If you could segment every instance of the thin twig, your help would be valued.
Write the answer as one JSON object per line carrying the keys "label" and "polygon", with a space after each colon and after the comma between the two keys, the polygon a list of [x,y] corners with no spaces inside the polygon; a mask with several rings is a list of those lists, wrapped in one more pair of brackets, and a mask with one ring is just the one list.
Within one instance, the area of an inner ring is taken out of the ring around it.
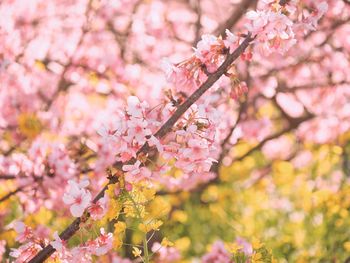
{"label": "thin twig", "polygon": [[12,196],[16,194],[24,189],[24,187],[18,187],[18,188],[10,192],[1,198],[0,199],[0,203],[5,201],[11,197]]}
{"label": "thin twig", "polygon": [[219,25],[218,27],[214,32],[215,35],[218,35],[225,36],[225,30],[227,29],[231,30],[233,27],[240,19],[245,13],[247,9],[257,1],[258,0],[242,0],[241,2],[235,9],[231,15],[224,23]]}

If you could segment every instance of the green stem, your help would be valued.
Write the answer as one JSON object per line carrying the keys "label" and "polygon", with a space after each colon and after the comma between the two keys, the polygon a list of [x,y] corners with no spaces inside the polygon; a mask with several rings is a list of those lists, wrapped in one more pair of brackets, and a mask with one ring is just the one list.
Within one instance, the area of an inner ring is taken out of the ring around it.
{"label": "green stem", "polygon": [[[145,232],[143,239],[143,243],[144,257],[144,263],[149,263],[149,256],[147,242],[147,236]],[[132,197],[128,192],[126,192],[126,196],[129,198],[133,205],[135,209],[139,220],[141,221],[141,213],[135,201]]]}
{"label": "green stem", "polygon": [[149,256],[148,251],[147,240],[146,233],[144,234],[143,243],[144,255],[145,259],[145,263],[149,263]]}

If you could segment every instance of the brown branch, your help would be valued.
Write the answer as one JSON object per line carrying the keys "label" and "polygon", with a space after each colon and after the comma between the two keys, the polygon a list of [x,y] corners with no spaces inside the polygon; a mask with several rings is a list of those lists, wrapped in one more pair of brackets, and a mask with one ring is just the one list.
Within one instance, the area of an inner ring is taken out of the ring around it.
{"label": "brown branch", "polygon": [[232,28],[240,19],[245,13],[247,9],[257,1],[258,0],[242,0],[241,2],[235,9],[231,15],[223,24],[219,25],[215,31],[214,30],[214,34],[223,36],[223,38],[226,34],[225,35],[225,30],[227,29],[231,30]]}
{"label": "brown branch", "polygon": [[201,25],[202,11],[200,3],[200,0],[197,0],[194,4],[194,11],[195,11],[197,15],[197,19],[195,25],[195,37],[193,42],[193,46],[196,46],[201,37],[201,30],[202,26]]}
{"label": "brown branch", "polygon": [[85,22],[82,27],[82,33],[74,50],[69,57],[67,63],[65,63],[63,70],[59,76],[59,80],[55,91],[51,98],[46,98],[45,111],[48,111],[55,100],[62,91],[66,91],[72,84],[71,82],[66,80],[65,76],[73,62],[74,57],[77,51],[82,44],[85,36],[89,30],[88,26],[88,16],[90,11],[92,7],[92,0],[89,0],[85,13]]}
{"label": "brown branch", "polygon": [[288,0],[280,0],[279,3],[281,6],[282,6],[288,3],[290,1]]}
{"label": "brown branch", "polygon": [[18,187],[18,188],[10,192],[1,198],[0,199],[0,203],[5,201],[11,197],[12,196],[23,190],[25,187]]}
{"label": "brown branch", "polygon": [[329,81],[328,83],[314,83],[306,84],[298,86],[288,87],[283,86],[281,87],[277,87],[276,90],[277,92],[290,93],[294,93],[295,91],[302,90],[322,89],[333,88],[339,88],[335,86],[340,86],[346,84],[350,84],[350,82],[343,80],[344,81],[337,82],[333,82]]}
{"label": "brown branch", "polygon": [[108,21],[107,24],[107,29],[111,32],[113,36],[115,41],[118,43],[120,51],[120,55],[123,60],[126,61],[126,51],[128,44],[128,39],[132,31],[133,19],[132,17],[137,13],[138,9],[144,1],[140,0],[135,3],[135,4],[130,14],[130,20],[125,29],[124,32],[120,32],[116,30],[112,21],[113,20]]}
{"label": "brown branch", "polygon": [[[229,18],[222,24],[220,24],[214,32],[214,34],[223,36],[224,37],[226,35],[225,30],[227,29],[231,30],[233,27],[241,18],[246,12],[249,7],[253,5],[258,1],[256,0],[242,0],[241,2],[235,9]],[[282,6],[288,3],[289,0],[280,0],[279,4]]]}
{"label": "brown branch", "polygon": [[306,116],[299,118],[294,119],[294,121],[290,123],[291,124],[287,127],[269,136],[268,136],[261,141],[255,146],[249,150],[244,154],[233,160],[233,162],[236,161],[241,161],[252,153],[262,148],[267,142],[272,140],[278,138],[283,135],[298,128],[300,124],[313,118],[314,118],[314,116],[310,114],[307,114]]}
{"label": "brown branch", "polygon": [[[215,72],[209,75],[207,79],[185,102],[179,106],[175,112],[162,126],[155,134],[155,137],[160,138],[164,137],[168,133],[169,133],[174,125],[187,110],[225,73],[230,66],[245,50],[253,39],[250,33],[242,43],[232,54],[228,54],[225,60]],[[69,240],[80,228],[80,223],[85,221],[91,216],[85,212],[84,216],[76,219],[59,235],[62,240]],[[36,263],[43,262],[51,256],[56,250],[50,245],[48,245],[39,252],[34,258],[29,261],[29,263]],[[117,178],[111,177],[108,183],[98,194],[94,199],[93,202],[97,202],[101,198],[104,196],[104,192],[106,191],[109,184],[114,184]],[[147,153],[151,148],[146,142],[138,152],[138,155]],[[124,164],[118,162],[116,166],[120,167]]]}
{"label": "brown branch", "polygon": [[14,179],[17,177],[13,175],[0,175],[0,180],[9,180]]}
{"label": "brown branch", "polygon": [[247,98],[240,106],[238,115],[237,119],[235,123],[231,128],[229,132],[222,142],[220,146],[221,146],[221,152],[218,158],[216,163],[213,163],[210,169],[210,171],[216,173],[218,179],[218,172],[220,165],[221,167],[222,162],[228,151],[227,149],[227,145],[229,142],[231,137],[237,126],[241,120],[244,112],[246,111],[247,105]]}

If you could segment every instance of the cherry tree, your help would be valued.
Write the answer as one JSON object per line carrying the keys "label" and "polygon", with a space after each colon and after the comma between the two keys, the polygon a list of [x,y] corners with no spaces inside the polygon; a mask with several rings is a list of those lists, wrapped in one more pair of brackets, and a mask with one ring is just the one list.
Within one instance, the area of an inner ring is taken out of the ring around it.
{"label": "cherry tree", "polygon": [[[174,208],[164,201],[186,194],[195,196],[220,183],[222,171],[260,151],[271,163],[275,160],[291,161],[297,167],[306,161],[308,152],[301,147],[302,143],[327,144],[337,142],[346,151],[350,126],[348,68],[350,6],[348,2],[339,0],[319,1],[276,0],[204,1],[78,0],[42,1],[4,0],[0,5],[0,38],[2,42],[0,53],[0,133],[2,137],[0,144],[0,219],[0,257],[17,262],[74,262],[133,262],[178,262],[182,257],[180,249],[160,231],[166,227]],[[262,243],[252,238],[251,243],[241,238],[228,244],[217,240],[207,254],[195,256],[203,262],[273,262],[272,255]],[[271,172],[271,165],[255,168],[246,184],[254,184]]]}

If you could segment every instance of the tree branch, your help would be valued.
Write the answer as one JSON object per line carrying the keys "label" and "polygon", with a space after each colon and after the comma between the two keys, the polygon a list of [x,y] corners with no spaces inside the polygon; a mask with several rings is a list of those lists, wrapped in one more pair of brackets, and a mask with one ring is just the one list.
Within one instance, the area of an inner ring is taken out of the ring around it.
{"label": "tree branch", "polygon": [[24,189],[24,187],[18,187],[18,188],[10,192],[1,198],[0,199],[0,203],[5,201],[11,197],[12,196],[16,194]]}
{"label": "tree branch", "polygon": [[197,0],[194,5],[194,11],[195,11],[197,15],[197,19],[195,25],[195,37],[193,42],[193,46],[196,46],[201,37],[201,27],[202,29],[201,22],[202,14],[201,3],[200,5],[201,1],[199,0]]}
{"label": "tree branch", "polygon": [[236,8],[231,15],[223,24],[219,25],[217,29],[214,32],[214,34],[218,35],[225,36],[225,30],[228,29],[230,30],[240,19],[245,13],[248,8],[254,3],[258,0],[242,0],[241,2]]}

